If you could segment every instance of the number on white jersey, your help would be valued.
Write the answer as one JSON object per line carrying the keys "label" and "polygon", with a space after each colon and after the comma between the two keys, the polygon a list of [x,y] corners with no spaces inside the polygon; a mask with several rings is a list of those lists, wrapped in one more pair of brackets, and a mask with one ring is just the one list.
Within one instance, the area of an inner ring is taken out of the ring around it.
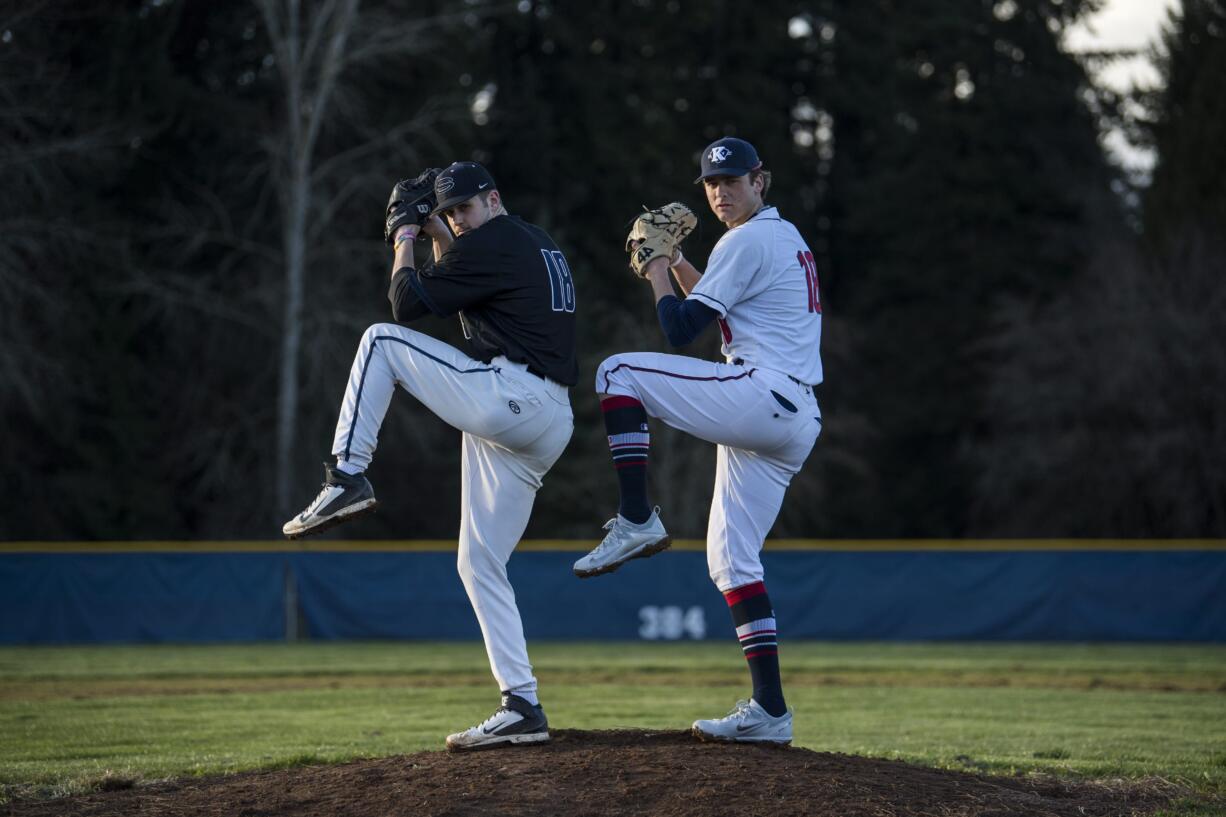
{"label": "number on white jersey", "polygon": [[808,301],[808,312],[820,314],[822,312],[819,293],[819,285],[815,261],[811,251],[806,250],[797,252],[798,261],[804,270],[806,277]]}

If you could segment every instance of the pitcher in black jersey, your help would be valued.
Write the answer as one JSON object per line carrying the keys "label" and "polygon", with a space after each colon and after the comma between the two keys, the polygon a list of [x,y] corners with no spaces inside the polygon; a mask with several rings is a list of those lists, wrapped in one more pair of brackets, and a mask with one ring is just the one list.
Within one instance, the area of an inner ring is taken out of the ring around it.
{"label": "pitcher in black jersey", "polygon": [[[314,533],[374,507],[374,492],[364,474],[376,447],[378,432],[397,384],[463,434],[461,519],[458,546],[458,570],[480,624],[492,671],[502,693],[502,704],[486,722],[448,737],[445,745],[452,750],[547,741],[549,737],[506,564],[525,529],[541,479],[565,449],[574,428],[568,388],[577,382],[574,281],[562,252],[544,230],[508,213],[491,175],[480,164],[459,161],[437,175],[434,190],[438,205],[422,227],[410,223],[395,228],[395,258],[389,294],[394,320],[407,323],[429,314],[459,317],[472,355],[397,323],[376,324],[365,332],[354,361],[333,444],[336,465],[325,464],[326,480],[320,495],[282,529],[291,539]],[[419,231],[433,238],[434,264],[416,271],[411,247]]]}

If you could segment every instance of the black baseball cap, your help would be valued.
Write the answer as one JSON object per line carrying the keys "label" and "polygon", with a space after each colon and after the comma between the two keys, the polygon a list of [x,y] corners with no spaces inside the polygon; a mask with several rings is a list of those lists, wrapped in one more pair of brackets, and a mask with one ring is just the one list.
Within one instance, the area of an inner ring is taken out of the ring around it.
{"label": "black baseball cap", "polygon": [[708,145],[701,156],[701,175],[695,180],[695,184],[711,176],[741,176],[760,168],[762,163],[754,146],[747,141],[734,137],[724,137]]}
{"label": "black baseball cap", "polygon": [[484,167],[476,162],[467,161],[453,163],[445,169],[436,177],[434,187],[437,204],[431,214],[436,214],[444,210],[452,208],[480,193],[495,189],[494,179]]}

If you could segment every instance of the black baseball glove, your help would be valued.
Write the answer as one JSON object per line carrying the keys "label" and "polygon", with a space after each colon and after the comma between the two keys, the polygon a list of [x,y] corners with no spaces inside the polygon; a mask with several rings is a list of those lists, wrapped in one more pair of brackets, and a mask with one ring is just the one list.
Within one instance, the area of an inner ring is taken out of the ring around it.
{"label": "black baseball glove", "polygon": [[438,168],[429,168],[415,178],[402,180],[395,185],[389,199],[385,216],[385,242],[392,244],[396,230],[400,227],[409,224],[424,225],[435,206],[434,181],[442,170]]}

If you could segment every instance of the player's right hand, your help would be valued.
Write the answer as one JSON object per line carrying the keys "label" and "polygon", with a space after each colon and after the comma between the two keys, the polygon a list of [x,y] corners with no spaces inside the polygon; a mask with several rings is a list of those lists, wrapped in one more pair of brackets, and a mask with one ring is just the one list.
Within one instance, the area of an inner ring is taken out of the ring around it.
{"label": "player's right hand", "polygon": [[442,239],[451,237],[451,233],[442,218],[437,215],[432,215],[426,221],[423,226],[422,232],[434,238],[438,238]]}

